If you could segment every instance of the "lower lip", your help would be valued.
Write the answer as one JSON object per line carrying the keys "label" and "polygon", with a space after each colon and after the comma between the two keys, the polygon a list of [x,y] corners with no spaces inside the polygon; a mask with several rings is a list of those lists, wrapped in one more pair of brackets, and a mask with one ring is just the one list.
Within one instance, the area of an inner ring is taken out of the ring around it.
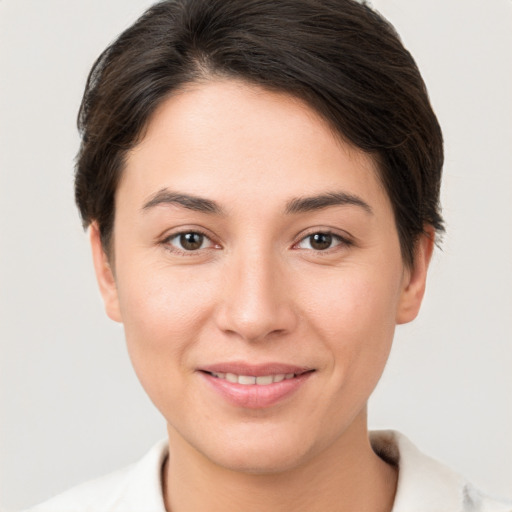
{"label": "lower lip", "polygon": [[224,379],[217,378],[210,374],[205,372],[200,372],[201,375],[215,391],[225,398],[230,403],[241,408],[257,409],[269,407],[274,405],[289,397],[296,392],[311,376],[314,372],[307,372],[295,377],[278,382],[266,385],[246,385],[230,382]]}

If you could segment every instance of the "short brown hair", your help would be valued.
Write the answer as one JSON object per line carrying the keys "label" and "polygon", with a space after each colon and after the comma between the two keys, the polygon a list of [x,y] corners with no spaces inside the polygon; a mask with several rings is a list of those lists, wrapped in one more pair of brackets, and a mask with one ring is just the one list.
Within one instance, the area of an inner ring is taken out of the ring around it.
{"label": "short brown hair", "polygon": [[98,222],[104,248],[108,250],[112,238],[115,194],[127,152],[139,142],[152,114],[165,98],[189,83],[217,76],[236,78],[301,98],[320,114],[343,138],[371,155],[378,165],[380,176],[392,204],[404,261],[412,265],[415,242],[427,224],[442,232],[443,224],[439,206],[439,193],[443,160],[443,144],[441,130],[431,107],[423,80],[411,55],[403,46],[393,27],[367,5],[350,0],[169,0],[153,6],[100,55],[90,72],[81,106],[78,124],[83,139],[76,162],[75,196],[85,228],[93,221]]}

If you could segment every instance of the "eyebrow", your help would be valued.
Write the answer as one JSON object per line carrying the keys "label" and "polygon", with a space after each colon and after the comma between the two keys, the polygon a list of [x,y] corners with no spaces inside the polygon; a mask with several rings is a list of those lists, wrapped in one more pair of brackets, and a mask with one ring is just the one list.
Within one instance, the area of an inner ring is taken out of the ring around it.
{"label": "eyebrow", "polygon": [[312,196],[295,198],[288,202],[285,211],[288,214],[295,214],[309,212],[318,210],[333,206],[343,206],[347,205],[358,206],[370,214],[373,214],[373,211],[369,204],[356,195],[343,192],[330,192]]}
{"label": "eyebrow", "polygon": [[[343,206],[347,205],[358,206],[370,214],[374,214],[372,208],[358,196],[343,192],[330,192],[311,196],[294,198],[288,202],[285,208],[285,214],[296,214],[314,211],[334,206]],[[189,194],[173,192],[165,188],[159,191],[150,198],[144,205],[142,209],[144,211],[155,207],[159,205],[177,205],[195,211],[211,214],[223,214],[223,209],[214,201]]]}
{"label": "eyebrow", "polygon": [[211,214],[222,214],[223,212],[222,208],[214,201],[188,194],[173,192],[164,188],[159,191],[150,198],[143,206],[142,210],[148,210],[159,205],[178,205],[191,210]]}

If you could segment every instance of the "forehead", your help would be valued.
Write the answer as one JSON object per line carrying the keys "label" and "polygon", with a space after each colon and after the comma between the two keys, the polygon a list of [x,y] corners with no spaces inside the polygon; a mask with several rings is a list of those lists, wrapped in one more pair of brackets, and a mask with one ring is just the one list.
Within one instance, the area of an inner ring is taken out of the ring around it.
{"label": "forehead", "polygon": [[245,203],[250,197],[283,202],[288,197],[314,194],[341,188],[348,192],[374,196],[372,201],[388,201],[380,182],[376,166],[372,158],[336,135],[320,115],[300,100],[290,95],[270,91],[236,80],[224,80],[190,85],[161,104],[151,119],[142,140],[127,156],[126,165],[118,192],[139,201],[165,187],[203,196],[214,196],[216,200]]}

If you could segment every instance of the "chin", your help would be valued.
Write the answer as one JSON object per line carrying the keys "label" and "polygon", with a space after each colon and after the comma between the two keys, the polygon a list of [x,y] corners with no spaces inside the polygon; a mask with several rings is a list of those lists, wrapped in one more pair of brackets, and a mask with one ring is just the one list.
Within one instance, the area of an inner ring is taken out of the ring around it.
{"label": "chin", "polygon": [[249,474],[269,474],[283,472],[299,466],[304,461],[315,451],[312,443],[308,442],[308,436],[294,429],[272,426],[265,427],[252,425],[252,429],[247,424],[240,427],[224,431],[224,436],[218,434],[209,439],[202,437],[200,443],[194,443],[194,448],[205,456],[213,463],[228,470]]}
{"label": "chin", "polygon": [[274,447],[237,447],[231,446],[229,454],[225,453],[219,454],[213,462],[226,469],[240,473],[261,475],[281,473],[299,467],[306,457],[306,453],[298,452],[297,446],[288,448],[281,446],[278,450]]}

